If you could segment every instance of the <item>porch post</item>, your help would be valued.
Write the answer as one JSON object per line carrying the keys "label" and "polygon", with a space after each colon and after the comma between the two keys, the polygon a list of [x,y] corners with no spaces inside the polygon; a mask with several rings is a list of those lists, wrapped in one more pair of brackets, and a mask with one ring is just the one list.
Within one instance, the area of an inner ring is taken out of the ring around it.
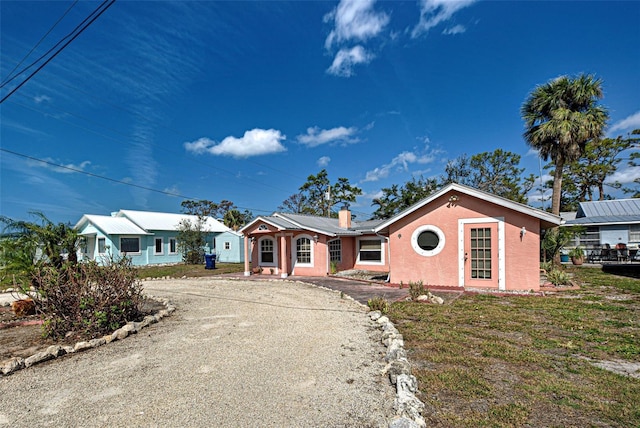
{"label": "porch post", "polygon": [[250,251],[250,241],[248,235],[244,235],[244,276],[249,276],[251,275],[250,266],[250,258],[252,251]]}
{"label": "porch post", "polygon": [[280,274],[281,278],[287,278],[289,269],[288,270],[289,261],[287,255],[287,244],[286,235],[283,233],[280,237],[280,243],[279,247],[280,249],[280,257],[279,257],[281,268],[281,272]]}

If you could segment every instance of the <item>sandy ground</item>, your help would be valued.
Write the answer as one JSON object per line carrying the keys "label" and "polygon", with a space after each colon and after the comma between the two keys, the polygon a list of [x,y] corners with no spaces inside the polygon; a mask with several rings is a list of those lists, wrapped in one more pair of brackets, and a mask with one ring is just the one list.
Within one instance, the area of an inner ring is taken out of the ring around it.
{"label": "sandy ground", "polygon": [[178,308],[173,315],[133,336],[98,348],[34,366],[0,379],[0,426],[25,427],[49,426],[70,427],[181,426],[260,427],[370,427],[387,426],[392,414],[394,391],[382,373],[384,348],[380,341],[381,333],[359,305],[332,292],[301,284],[285,282],[253,282],[210,279],[145,281],[145,292],[168,299]]}

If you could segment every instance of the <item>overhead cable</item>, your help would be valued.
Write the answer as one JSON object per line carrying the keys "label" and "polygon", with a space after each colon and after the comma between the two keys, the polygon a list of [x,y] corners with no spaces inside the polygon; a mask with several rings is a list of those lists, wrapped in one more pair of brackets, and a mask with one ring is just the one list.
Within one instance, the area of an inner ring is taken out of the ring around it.
{"label": "overhead cable", "polygon": [[84,22],[91,16],[96,14],[65,43],[55,52],[41,65],[4,97],[0,101],[0,105],[27,82],[63,50],[84,31],[99,17],[111,6],[115,3],[116,0],[106,0],[86,18]]}
{"label": "overhead cable", "polygon": [[33,63],[24,69],[19,73],[12,77],[12,75],[33,52],[55,28],[70,11],[77,4],[79,0],[75,0],[71,5],[63,14],[52,26],[40,39],[33,47],[14,67],[0,85],[0,88],[4,87],[8,83],[16,77],[24,72],[33,65]]}

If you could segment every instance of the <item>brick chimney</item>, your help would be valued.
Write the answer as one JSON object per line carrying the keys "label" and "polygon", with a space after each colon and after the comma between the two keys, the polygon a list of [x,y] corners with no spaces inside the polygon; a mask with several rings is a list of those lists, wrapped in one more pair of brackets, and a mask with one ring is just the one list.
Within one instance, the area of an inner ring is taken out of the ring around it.
{"label": "brick chimney", "polygon": [[343,206],[339,212],[339,227],[342,228],[347,229],[351,228],[351,213],[347,206]]}

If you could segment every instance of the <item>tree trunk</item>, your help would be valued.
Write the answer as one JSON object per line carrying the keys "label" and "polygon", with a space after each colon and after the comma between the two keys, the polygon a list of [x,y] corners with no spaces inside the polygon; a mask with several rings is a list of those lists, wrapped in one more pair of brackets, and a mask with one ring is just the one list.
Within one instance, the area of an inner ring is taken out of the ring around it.
{"label": "tree trunk", "polygon": [[559,215],[560,211],[561,196],[562,190],[562,182],[564,163],[562,156],[558,156],[558,157],[555,161],[555,166],[553,187],[552,196],[552,214]]}

